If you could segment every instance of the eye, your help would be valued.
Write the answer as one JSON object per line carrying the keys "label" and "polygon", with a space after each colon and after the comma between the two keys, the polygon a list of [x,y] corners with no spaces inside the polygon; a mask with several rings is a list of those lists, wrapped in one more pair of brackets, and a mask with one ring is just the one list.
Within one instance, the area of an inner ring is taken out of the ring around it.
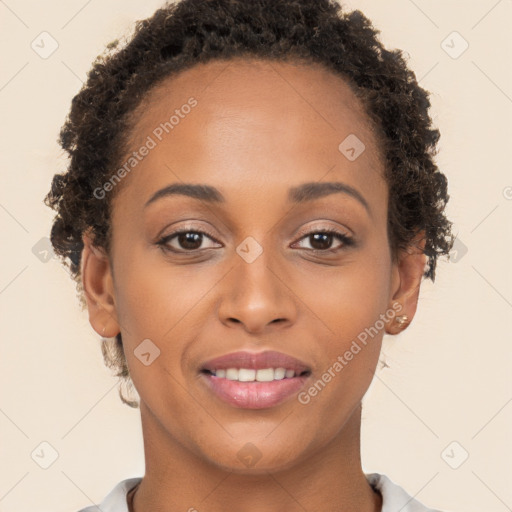
{"label": "eye", "polygon": [[[205,240],[209,240],[213,242],[217,242],[211,235],[203,231],[186,229],[182,229],[174,232],[161,238],[156,244],[160,246],[165,250],[177,253],[181,253],[197,251],[214,247],[214,244],[206,247],[202,246],[202,245]],[[173,246],[171,242],[175,242]]]}
{"label": "eye", "polygon": [[[175,253],[191,253],[203,250],[222,246],[212,235],[204,231],[188,229],[182,229],[165,236],[158,240],[157,245],[161,246],[163,250]],[[312,252],[318,253],[337,252],[344,247],[355,245],[353,238],[346,234],[333,229],[324,229],[309,232],[302,236],[300,241],[294,245],[309,242],[310,248],[301,246]],[[338,246],[333,248],[332,244],[336,239],[339,243]],[[202,245],[209,241],[211,244]]]}
{"label": "eye", "polygon": [[[350,246],[354,245],[354,241],[352,237],[346,234],[333,229],[312,231],[304,235],[301,239],[301,241],[309,242],[311,247],[306,249],[315,252],[336,252],[340,250],[345,246]],[[341,243],[336,247],[332,248],[332,244],[334,240],[336,240]]]}

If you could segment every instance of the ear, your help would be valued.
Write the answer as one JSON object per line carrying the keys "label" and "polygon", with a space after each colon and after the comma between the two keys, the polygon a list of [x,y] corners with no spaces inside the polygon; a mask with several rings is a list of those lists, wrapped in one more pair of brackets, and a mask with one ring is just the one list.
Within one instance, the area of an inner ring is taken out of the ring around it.
{"label": "ear", "polygon": [[108,338],[116,336],[120,332],[115,305],[115,300],[111,265],[108,257],[104,250],[93,245],[92,237],[88,231],[83,234],[82,238],[84,245],[81,261],[81,276],[85,298],[88,310],[90,324],[99,335]]}
{"label": "ear", "polygon": [[[391,334],[397,334],[405,329],[411,323],[416,311],[420,287],[428,259],[424,253],[425,241],[425,231],[421,230],[405,250],[400,251],[397,262],[393,263],[392,287],[389,308],[397,313],[386,325],[386,333]],[[404,315],[408,318],[402,325],[397,321],[397,317],[400,317]]]}

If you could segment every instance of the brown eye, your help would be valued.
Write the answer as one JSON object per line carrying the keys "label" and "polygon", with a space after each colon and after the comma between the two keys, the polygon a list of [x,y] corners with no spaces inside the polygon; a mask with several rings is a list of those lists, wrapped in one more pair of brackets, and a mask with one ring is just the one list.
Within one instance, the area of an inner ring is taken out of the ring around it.
{"label": "brown eye", "polygon": [[[314,231],[307,234],[301,238],[301,241],[308,241],[311,248],[303,247],[314,252],[335,252],[342,249],[345,246],[355,245],[352,237],[335,230],[322,230],[320,231]],[[333,248],[332,245],[334,240],[338,240],[339,244]]]}
{"label": "brown eye", "polygon": [[182,231],[177,231],[160,239],[156,244],[160,246],[165,250],[177,253],[193,252],[214,247],[214,245],[204,247],[203,243],[207,241],[216,242],[210,235],[201,231],[181,230]]}
{"label": "brown eye", "polygon": [[182,248],[190,250],[199,249],[201,245],[202,241],[202,234],[195,232],[187,232],[185,233],[181,233],[176,236],[176,240],[181,249]]}

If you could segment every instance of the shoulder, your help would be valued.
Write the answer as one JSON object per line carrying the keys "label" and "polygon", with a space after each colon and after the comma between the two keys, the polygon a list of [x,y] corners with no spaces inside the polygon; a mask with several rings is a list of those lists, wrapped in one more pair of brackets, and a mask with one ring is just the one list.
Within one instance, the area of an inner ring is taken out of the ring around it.
{"label": "shoulder", "polygon": [[142,480],[142,477],[134,477],[119,482],[108,494],[98,506],[96,505],[89,506],[78,511],[79,512],[98,512],[99,509],[102,512],[128,512],[128,508],[126,498],[127,493]]}
{"label": "shoulder", "polygon": [[381,493],[383,504],[381,512],[396,512],[398,509],[401,512],[443,512],[436,509],[432,509],[427,507],[412,497],[401,487],[393,482],[390,478],[385,475],[377,473],[366,474],[366,478],[372,487]]}

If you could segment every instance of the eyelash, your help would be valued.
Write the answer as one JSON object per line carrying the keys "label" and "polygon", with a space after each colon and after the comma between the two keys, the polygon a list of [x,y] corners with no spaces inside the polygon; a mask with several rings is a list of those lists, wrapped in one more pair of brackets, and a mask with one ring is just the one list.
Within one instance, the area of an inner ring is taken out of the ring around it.
{"label": "eyelash", "polygon": [[[334,249],[305,249],[308,251],[317,254],[336,253],[346,247],[354,246],[355,244],[353,237],[331,228],[332,229],[319,229],[310,231],[302,234],[298,241],[300,241],[312,235],[316,234],[331,235],[335,237],[339,241],[344,245]],[[205,235],[213,241],[219,243],[212,234],[206,231],[191,229],[181,229],[163,237],[155,243],[165,251],[175,254],[191,254],[205,249],[179,250],[173,249],[168,246],[168,243],[173,239],[181,234],[193,233],[196,234]]]}

